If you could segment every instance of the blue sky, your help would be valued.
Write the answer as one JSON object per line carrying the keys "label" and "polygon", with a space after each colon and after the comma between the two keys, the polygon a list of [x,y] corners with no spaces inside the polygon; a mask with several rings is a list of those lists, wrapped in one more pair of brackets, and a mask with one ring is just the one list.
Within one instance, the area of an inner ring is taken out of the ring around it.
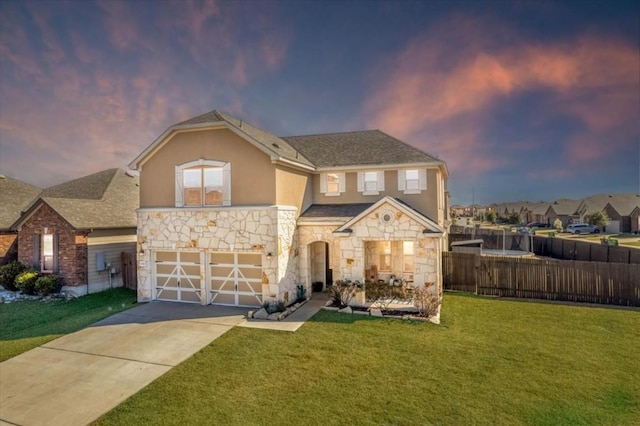
{"label": "blue sky", "polygon": [[538,1],[395,1],[236,1],[6,1],[0,2],[0,172],[43,187],[112,167],[124,167],[172,123],[218,108],[281,136],[378,128],[447,161],[450,173],[449,187],[453,203],[470,203],[473,191],[478,203],[528,199],[532,201],[640,190],[640,2]]}

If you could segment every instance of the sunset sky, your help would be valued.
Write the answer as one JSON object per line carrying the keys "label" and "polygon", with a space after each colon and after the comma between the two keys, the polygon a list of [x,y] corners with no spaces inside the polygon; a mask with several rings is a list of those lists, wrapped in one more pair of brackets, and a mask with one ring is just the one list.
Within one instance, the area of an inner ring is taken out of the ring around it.
{"label": "sunset sky", "polygon": [[453,203],[481,202],[575,198],[597,193],[640,192],[640,2],[636,1],[388,1],[114,1],[0,1],[0,173],[44,187],[113,167],[124,167],[171,124],[217,108],[280,136],[372,129],[380,129],[446,161],[450,172],[449,186]]}

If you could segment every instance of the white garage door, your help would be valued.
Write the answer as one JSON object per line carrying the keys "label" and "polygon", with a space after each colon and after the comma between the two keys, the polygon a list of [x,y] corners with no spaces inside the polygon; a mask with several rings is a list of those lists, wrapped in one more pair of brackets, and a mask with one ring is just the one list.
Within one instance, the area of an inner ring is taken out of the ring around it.
{"label": "white garage door", "polygon": [[619,233],[620,231],[620,221],[618,220],[611,220],[607,226],[606,227],[606,231],[609,233]]}
{"label": "white garage door", "polygon": [[201,303],[201,278],[200,274],[201,254],[197,252],[159,251],[155,255],[155,263],[154,268],[156,287],[156,300],[195,303]]}
{"label": "white garage door", "polygon": [[262,254],[246,252],[237,253],[225,252],[208,253],[209,260],[210,298],[212,304],[240,306],[260,306],[262,302]]}

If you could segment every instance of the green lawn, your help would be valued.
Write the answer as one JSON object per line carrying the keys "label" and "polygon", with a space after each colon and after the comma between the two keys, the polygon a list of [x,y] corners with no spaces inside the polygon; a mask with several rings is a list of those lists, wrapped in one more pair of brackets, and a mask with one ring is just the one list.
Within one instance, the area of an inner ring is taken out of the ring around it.
{"label": "green lawn", "polygon": [[236,327],[98,420],[97,425],[151,424],[156,425],[278,425],[557,425],[638,425],[640,410],[640,311],[509,301],[446,293],[441,325],[349,315],[322,311],[295,333],[279,332]]}
{"label": "green lawn", "polygon": [[132,307],[136,300],[136,296],[134,291],[122,288],[118,288],[108,291],[92,294],[72,300],[38,301],[23,301],[0,305],[0,362],[50,341],[62,335],[76,331],[115,313]]}

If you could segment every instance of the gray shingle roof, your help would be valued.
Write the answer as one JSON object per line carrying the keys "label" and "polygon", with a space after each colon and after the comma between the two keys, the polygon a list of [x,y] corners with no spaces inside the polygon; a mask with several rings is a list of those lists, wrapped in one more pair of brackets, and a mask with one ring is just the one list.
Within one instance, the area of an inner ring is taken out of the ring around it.
{"label": "gray shingle roof", "polygon": [[370,203],[355,203],[353,204],[323,204],[325,205],[316,204],[312,205],[303,212],[300,217],[304,219],[319,218],[349,218],[354,217],[361,213],[374,204]]}
{"label": "gray shingle roof", "polygon": [[20,217],[22,211],[26,210],[42,191],[41,189],[29,184],[0,174],[0,230],[8,230]]}
{"label": "gray shingle roof", "polygon": [[440,160],[379,130],[367,130],[351,132],[282,137],[317,167],[329,167],[392,164],[403,164],[433,162]]}
{"label": "gray shingle roof", "polygon": [[[139,206],[139,177],[131,176],[121,169],[109,169],[45,189],[40,198],[76,229],[96,229],[137,227],[137,216],[136,211]],[[33,208],[40,204],[36,203]]]}
{"label": "gray shingle roof", "polygon": [[627,193],[620,193],[616,194],[598,194],[582,199],[582,202],[577,209],[584,213],[591,213],[597,211],[602,211],[609,203],[620,215],[624,216],[629,215],[634,208],[640,204],[640,198],[637,194]]}

